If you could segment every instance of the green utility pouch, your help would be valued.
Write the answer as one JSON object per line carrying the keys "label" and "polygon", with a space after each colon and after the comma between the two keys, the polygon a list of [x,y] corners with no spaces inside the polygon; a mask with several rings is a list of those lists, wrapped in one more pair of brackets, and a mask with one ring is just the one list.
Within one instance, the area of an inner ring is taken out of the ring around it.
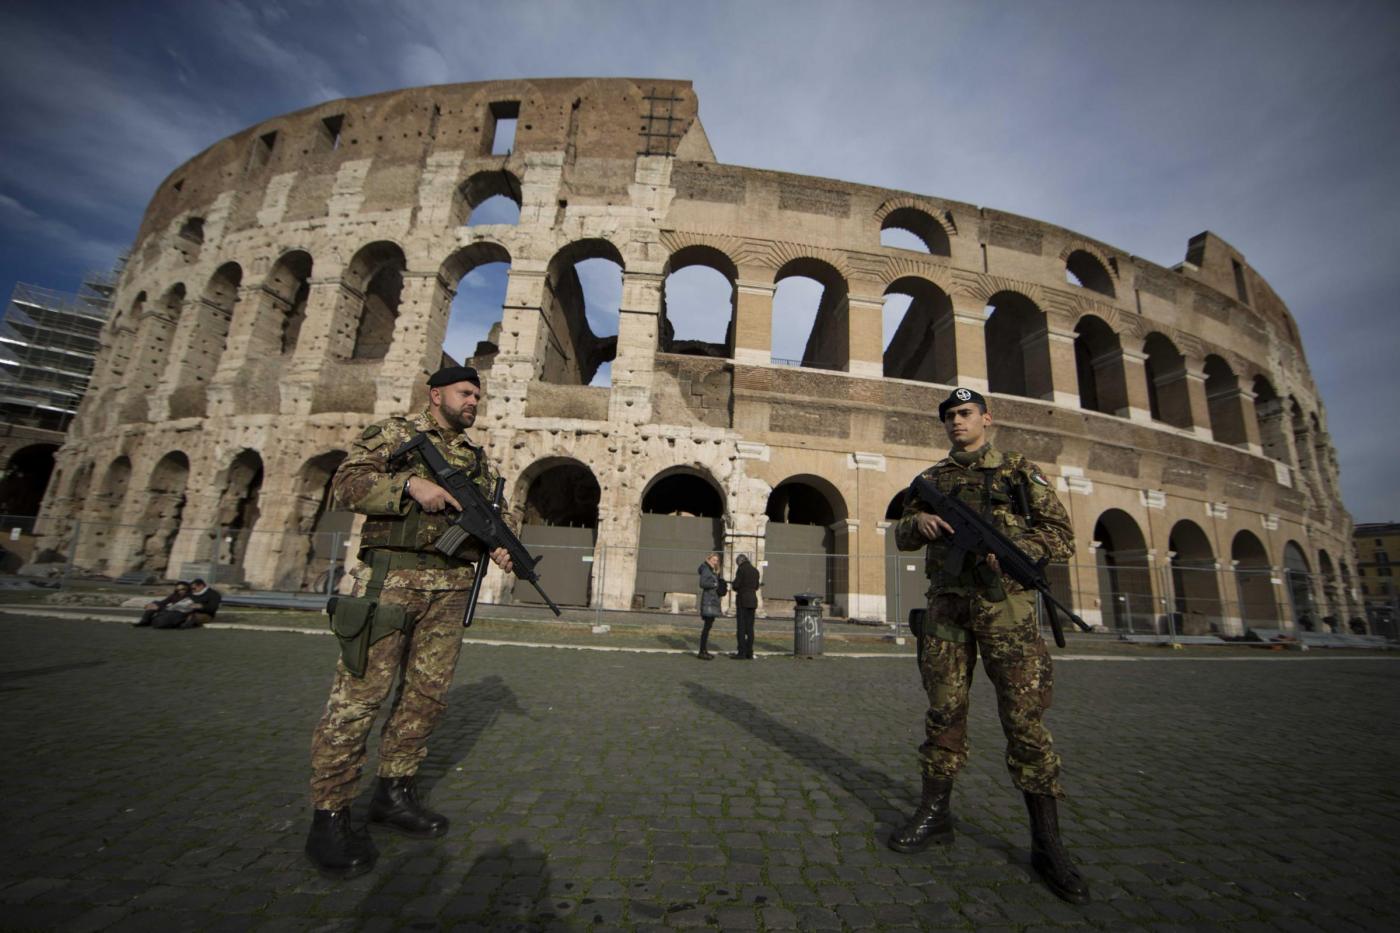
{"label": "green utility pouch", "polygon": [[389,566],[388,555],[381,551],[375,551],[371,562],[373,570],[364,597],[333,597],[327,602],[326,611],[330,617],[330,627],[340,646],[342,662],[353,677],[362,678],[366,672],[369,647],[394,631],[407,632],[410,627],[407,614],[403,607],[379,602],[379,597]]}

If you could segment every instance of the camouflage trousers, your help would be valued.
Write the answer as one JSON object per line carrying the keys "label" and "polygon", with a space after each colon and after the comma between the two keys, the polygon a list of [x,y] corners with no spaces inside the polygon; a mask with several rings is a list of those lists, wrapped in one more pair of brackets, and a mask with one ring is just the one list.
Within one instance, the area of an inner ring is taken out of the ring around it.
{"label": "camouflage trousers", "polygon": [[395,631],[370,646],[364,678],[351,676],[340,659],[325,711],[313,735],[311,749],[311,795],[314,808],[335,810],[348,805],[355,796],[357,783],[367,758],[366,742],[378,711],[397,680],[398,689],[381,732],[378,772],[381,777],[400,777],[414,774],[427,753],[428,738],[446,709],[447,698],[461,645],[462,620],[469,594],[463,589],[436,590],[384,587],[380,602],[403,606],[413,624],[410,635]]}
{"label": "camouflage trousers", "polygon": [[924,775],[951,778],[964,766],[968,753],[967,721],[971,681],[979,652],[996,693],[1000,719],[1006,739],[1006,763],[1015,786],[1026,792],[1063,797],[1058,779],[1061,763],[1042,717],[1052,703],[1053,679],[1050,655],[1039,633],[1035,593],[1011,593],[1002,601],[990,601],[979,596],[940,594],[930,599],[928,624],[925,629],[921,675],[930,702],[925,724],[926,738],[919,751]]}

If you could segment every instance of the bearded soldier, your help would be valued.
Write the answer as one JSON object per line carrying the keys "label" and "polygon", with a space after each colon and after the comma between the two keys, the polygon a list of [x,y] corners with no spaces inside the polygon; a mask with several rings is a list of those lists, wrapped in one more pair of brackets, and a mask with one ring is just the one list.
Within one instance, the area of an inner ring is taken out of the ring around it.
{"label": "bearded soldier", "polygon": [[[371,870],[378,854],[368,834],[351,827],[350,808],[366,758],[366,739],[379,709],[399,675],[402,679],[382,731],[376,788],[369,812],[370,821],[415,838],[441,837],[448,829],[448,818],[427,808],[420,799],[414,777],[427,752],[427,741],[444,710],[461,643],[461,629],[482,546],[474,539],[451,558],[432,549],[449,525],[448,511],[461,505],[435,481],[419,456],[391,463],[390,454],[422,432],[450,463],[472,479],[489,499],[498,478],[482,451],[468,437],[482,394],[476,370],[454,365],[430,376],[427,407],[414,416],[392,418],[367,426],[332,480],[333,497],[341,506],[364,514],[355,598],[338,601],[331,622],[343,648],[326,708],[313,736],[311,794],[314,812],[305,850],[316,867],[331,877],[350,878]],[[498,548],[489,556],[508,573],[513,568],[506,548]]]}
{"label": "bearded soldier", "polygon": [[[1052,697],[1052,662],[1039,630],[1037,595],[1004,576],[994,555],[966,554],[961,568],[946,567],[953,528],[911,496],[896,527],[896,541],[902,550],[927,549],[926,570],[930,583],[927,619],[921,637],[920,673],[929,699],[925,742],[921,745],[922,801],[910,820],[889,838],[888,846],[898,852],[916,852],[954,838],[950,801],[954,778],[968,757],[967,724],[970,682],[979,652],[994,686],[1007,745],[1005,759],[1015,785],[1023,792],[1032,826],[1032,866],[1055,894],[1072,903],[1088,903],[1089,890],[1060,841],[1057,818],[1060,762],[1043,719]],[[1075,550],[1067,514],[1039,467],[1019,454],[995,450],[986,436],[993,421],[982,394],[958,387],[938,408],[952,447],[949,456],[922,473],[946,494],[958,498],[1003,533],[1032,559],[1066,560]]]}

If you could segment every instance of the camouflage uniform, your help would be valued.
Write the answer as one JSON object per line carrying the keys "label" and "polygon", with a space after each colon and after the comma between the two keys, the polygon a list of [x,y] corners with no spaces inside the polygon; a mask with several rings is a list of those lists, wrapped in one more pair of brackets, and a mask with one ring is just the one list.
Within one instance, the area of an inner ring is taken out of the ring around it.
{"label": "camouflage uniform", "polygon": [[[489,498],[494,491],[496,477],[481,449],[472,445],[464,433],[441,428],[426,409],[412,418],[392,418],[367,427],[333,478],[332,490],[338,505],[367,515],[361,534],[361,560],[369,562],[376,550],[394,555],[378,601],[403,606],[412,625],[409,635],[395,631],[370,646],[365,676],[357,679],[339,662],[327,706],[312,739],[312,801],[316,809],[336,810],[350,803],[366,759],[366,741],[377,712],[400,673],[398,690],[381,733],[378,775],[387,778],[413,775],[426,755],[426,741],[444,710],[461,643],[461,624],[481,549],[468,545],[450,560],[431,548],[450,523],[449,513],[426,514],[404,490],[409,477],[434,478],[415,452],[390,473],[388,455],[419,432],[427,433],[450,464],[465,471]],[[355,596],[364,594],[371,573],[367,563],[356,570]]]}
{"label": "camouflage uniform", "polygon": [[[969,688],[979,651],[996,691],[1001,722],[1007,739],[1006,762],[1016,786],[1029,793],[1063,797],[1058,780],[1060,761],[1042,716],[1052,703],[1053,680],[1050,657],[1039,631],[1036,595],[990,569],[975,555],[967,555],[961,574],[946,575],[943,567],[949,547],[942,539],[929,543],[913,524],[920,508],[911,500],[896,527],[896,542],[903,551],[927,547],[926,570],[930,583],[921,672],[930,705],[926,718],[926,740],[919,749],[925,776],[953,778],[966,761]],[[924,472],[942,491],[961,499],[1013,540],[1031,559],[1067,560],[1075,550],[1068,516],[1040,469],[1017,453],[1001,453],[987,444],[976,461],[966,467],[947,457]],[[1014,484],[1025,484],[1032,520],[1029,524],[1016,510]]]}

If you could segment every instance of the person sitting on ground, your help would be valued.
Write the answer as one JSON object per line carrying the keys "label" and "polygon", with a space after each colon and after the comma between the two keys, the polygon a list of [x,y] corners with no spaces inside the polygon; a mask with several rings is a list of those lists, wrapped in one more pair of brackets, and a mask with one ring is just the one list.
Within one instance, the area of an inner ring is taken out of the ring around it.
{"label": "person sitting on ground", "polygon": [[197,578],[190,583],[189,592],[181,599],[156,612],[152,620],[152,627],[160,629],[192,628],[201,626],[213,619],[221,602],[221,595],[215,590],[207,585],[204,580]]}
{"label": "person sitting on ground", "polygon": [[140,620],[132,625],[135,627],[149,627],[153,625],[153,621],[157,613],[188,597],[190,592],[190,584],[184,581],[178,581],[170,594],[158,601],[153,601],[146,604]]}

